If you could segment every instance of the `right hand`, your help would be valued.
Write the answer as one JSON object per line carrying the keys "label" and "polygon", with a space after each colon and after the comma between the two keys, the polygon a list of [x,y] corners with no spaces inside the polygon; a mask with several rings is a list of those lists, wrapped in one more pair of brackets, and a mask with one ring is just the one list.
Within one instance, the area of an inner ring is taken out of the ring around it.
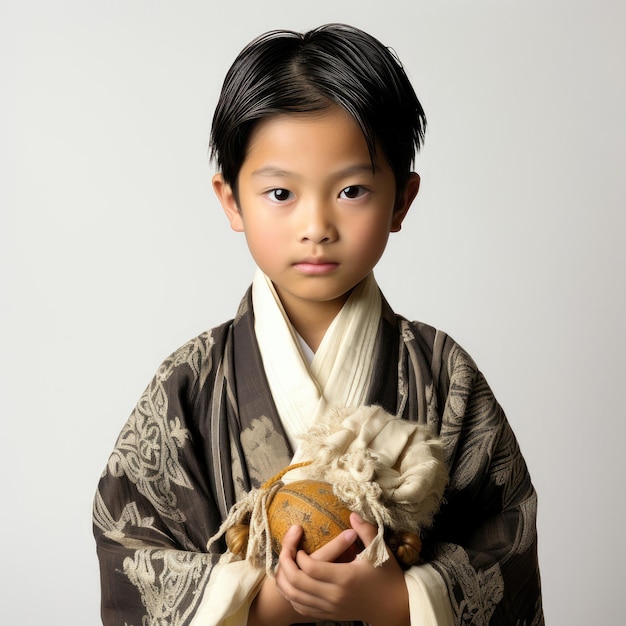
{"label": "right hand", "polygon": [[[276,571],[276,578],[267,577],[260,589],[251,606],[248,619],[248,626],[287,626],[291,624],[311,622],[310,618],[298,613],[280,592],[276,584],[276,579],[282,577],[281,566],[289,569],[298,568],[295,560],[297,555],[297,547],[302,536],[302,528],[298,526],[293,526],[287,532],[283,540],[283,546]],[[315,552],[310,555],[312,559],[328,562],[334,562],[353,546],[357,538],[356,531],[349,529],[343,532]]]}

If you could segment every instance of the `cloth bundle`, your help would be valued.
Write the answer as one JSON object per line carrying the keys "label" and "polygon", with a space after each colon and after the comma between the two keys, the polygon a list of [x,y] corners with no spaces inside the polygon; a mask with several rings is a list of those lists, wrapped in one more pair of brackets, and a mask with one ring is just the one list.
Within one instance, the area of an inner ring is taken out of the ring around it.
{"label": "cloth bundle", "polygon": [[[375,406],[362,406],[355,409],[332,408],[320,417],[302,437],[294,463],[302,464],[281,477],[284,483],[310,479],[324,481],[332,485],[334,493],[347,507],[378,528],[377,537],[357,557],[370,560],[377,567],[389,558],[384,539],[385,529],[418,534],[430,525],[440,505],[448,478],[439,440],[431,434],[426,426],[400,419]],[[265,485],[248,493],[246,497],[234,505],[217,533],[209,542],[209,546],[236,524],[249,524],[249,534],[245,558],[255,566],[264,566],[269,574],[273,569],[273,559],[267,513],[267,506],[282,483],[269,481]],[[234,554],[227,553],[225,561],[238,560]]]}

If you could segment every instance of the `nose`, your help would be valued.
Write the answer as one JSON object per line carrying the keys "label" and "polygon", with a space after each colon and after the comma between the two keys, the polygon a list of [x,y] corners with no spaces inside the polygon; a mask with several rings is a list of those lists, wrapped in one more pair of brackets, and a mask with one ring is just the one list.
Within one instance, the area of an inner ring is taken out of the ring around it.
{"label": "nose", "polygon": [[316,201],[308,204],[302,207],[300,241],[306,243],[325,244],[334,242],[338,235],[332,210],[323,202]]}

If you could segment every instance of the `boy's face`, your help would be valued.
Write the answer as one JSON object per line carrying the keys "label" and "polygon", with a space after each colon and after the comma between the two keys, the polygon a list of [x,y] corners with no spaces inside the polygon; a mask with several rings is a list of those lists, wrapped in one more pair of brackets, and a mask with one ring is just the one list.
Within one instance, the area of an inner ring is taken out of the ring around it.
{"label": "boy's face", "polygon": [[218,173],[214,178],[214,187],[234,230],[244,232],[252,255],[260,269],[271,279],[288,314],[304,315],[321,307],[338,312],[354,287],[371,272],[383,253],[390,232],[398,230],[419,185],[419,177],[413,173],[403,197],[396,201],[395,175],[381,156],[374,172],[365,139],[359,127],[347,113],[336,106],[317,113],[279,115],[259,123],[253,133],[238,177],[238,207],[231,189]]}

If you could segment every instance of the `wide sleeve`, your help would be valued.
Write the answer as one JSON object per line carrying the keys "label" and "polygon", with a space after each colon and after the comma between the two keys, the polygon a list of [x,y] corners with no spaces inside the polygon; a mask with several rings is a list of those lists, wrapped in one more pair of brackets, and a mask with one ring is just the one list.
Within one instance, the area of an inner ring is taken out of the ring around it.
{"label": "wide sleeve", "polygon": [[449,382],[442,417],[440,433],[450,471],[450,480],[443,505],[429,538],[433,551],[431,564],[440,574],[447,585],[456,624],[543,624],[536,530],[537,498],[524,459],[512,430],[484,377],[464,351],[455,346],[448,355]]}
{"label": "wide sleeve", "polygon": [[421,564],[412,567],[404,572],[405,583],[408,591],[410,618],[411,626],[454,626],[455,622],[446,585],[437,571],[430,564]]}
{"label": "wide sleeve", "polygon": [[220,526],[221,518],[216,502],[209,458],[210,445],[202,434],[202,403],[198,403],[198,395],[212,375],[213,337],[209,332],[182,347],[162,364],[124,426],[100,480],[94,502],[94,529],[101,574],[102,621],[105,626],[136,626],[189,625],[202,599],[207,602],[205,590],[224,546],[217,545],[213,554],[206,551],[207,542]]}

